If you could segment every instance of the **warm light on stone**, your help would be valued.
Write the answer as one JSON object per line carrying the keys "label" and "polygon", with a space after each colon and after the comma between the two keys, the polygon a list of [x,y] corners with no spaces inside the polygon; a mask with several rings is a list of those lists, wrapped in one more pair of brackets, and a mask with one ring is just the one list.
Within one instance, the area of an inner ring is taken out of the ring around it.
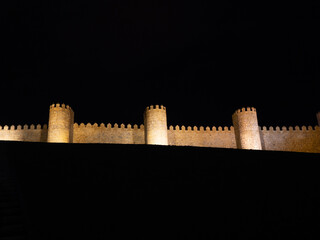
{"label": "warm light on stone", "polygon": [[240,149],[251,149],[260,150],[262,149],[260,136],[260,132],[258,124],[256,109],[254,108],[242,108],[241,110],[237,110],[232,116],[233,124],[235,131],[235,135],[237,146]]}
{"label": "warm light on stone", "polygon": [[54,105],[54,104],[50,106],[49,116],[48,137],[48,142],[67,143],[72,143],[73,129],[74,114],[72,110],[68,105],[66,107],[63,103],[62,105],[58,104]]}
{"label": "warm light on stone", "polygon": [[[259,127],[257,115],[255,108],[245,108],[237,110],[232,116],[233,126],[179,126],[167,126],[166,108],[158,105],[147,107],[144,116],[144,124],[134,124],[88,123],[74,123],[74,114],[71,108],[63,104],[55,104],[50,106],[49,119],[49,128],[45,123],[42,127],[40,124],[34,125],[8,125],[0,126],[0,140],[13,141],[46,142],[73,143],[104,143],[127,144],[151,144],[181,146],[213,147],[220,148],[231,148],[282,151],[307,152],[320,153],[320,128],[319,126],[271,127]],[[320,113],[318,113],[317,118],[320,124]]]}
{"label": "warm light on stone", "polygon": [[146,108],[144,115],[145,136],[146,144],[168,145],[167,119],[166,115],[166,111],[165,107],[157,105],[153,106],[151,106]]}

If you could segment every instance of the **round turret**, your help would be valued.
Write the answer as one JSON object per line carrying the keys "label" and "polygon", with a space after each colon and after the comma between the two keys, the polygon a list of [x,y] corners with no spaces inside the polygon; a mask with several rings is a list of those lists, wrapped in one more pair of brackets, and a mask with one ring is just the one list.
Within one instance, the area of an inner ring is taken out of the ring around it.
{"label": "round turret", "polygon": [[72,142],[73,136],[74,113],[74,112],[68,105],[62,104],[52,104],[50,107],[49,115],[48,134],[48,142],[70,143]]}
{"label": "round turret", "polygon": [[240,149],[253,149],[260,150],[262,149],[260,136],[260,132],[258,124],[256,109],[254,108],[243,108],[238,110],[232,115],[233,125],[234,127],[237,146]]}
{"label": "round turret", "polygon": [[163,106],[156,105],[154,106],[147,107],[144,113],[144,118],[145,138],[146,144],[168,145],[167,121],[166,112],[166,108]]}

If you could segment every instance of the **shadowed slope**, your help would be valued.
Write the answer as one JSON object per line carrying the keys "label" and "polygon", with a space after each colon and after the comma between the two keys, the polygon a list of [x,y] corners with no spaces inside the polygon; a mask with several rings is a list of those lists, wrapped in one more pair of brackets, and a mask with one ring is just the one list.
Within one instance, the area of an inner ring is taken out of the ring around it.
{"label": "shadowed slope", "polygon": [[10,171],[16,179],[20,190],[21,206],[26,217],[26,226],[30,239],[36,240],[57,239],[204,239],[271,239],[297,237],[304,239],[311,236],[316,237],[319,222],[319,191],[320,177],[318,173],[320,154],[315,154],[187,147],[175,147],[148,145],[78,144],[56,144],[40,143],[0,142],[3,175]]}

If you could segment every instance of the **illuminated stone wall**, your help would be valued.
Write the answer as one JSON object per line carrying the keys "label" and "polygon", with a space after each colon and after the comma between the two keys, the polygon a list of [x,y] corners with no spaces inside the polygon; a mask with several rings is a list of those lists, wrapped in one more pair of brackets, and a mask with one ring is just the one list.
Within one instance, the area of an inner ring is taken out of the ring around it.
{"label": "illuminated stone wall", "polygon": [[169,145],[186,146],[214,147],[223,148],[236,148],[236,144],[234,131],[233,127],[211,127],[213,128],[208,127],[204,128],[203,126],[199,128],[195,126],[193,128],[189,126],[187,128],[184,126],[178,127],[180,126],[170,126],[168,132],[168,137]]}
{"label": "illuminated stone wall", "polygon": [[48,142],[72,143],[73,133],[74,115],[73,111],[68,105],[62,104],[52,104],[50,107],[49,114],[48,135]]}
{"label": "illuminated stone wall", "polygon": [[34,124],[30,125],[31,126],[25,125],[24,126],[18,125],[17,127],[12,125],[10,127],[6,125],[4,127],[0,126],[0,140],[13,141],[18,141],[39,142],[47,142],[47,135],[48,131],[47,129],[47,125],[40,126],[42,125],[39,124],[35,126]]}
{"label": "illuminated stone wall", "polygon": [[296,126],[295,128],[291,127],[288,128],[283,126],[280,130],[280,127],[269,127],[267,130],[267,127],[262,127],[261,132],[260,130],[262,149],[265,150],[289,151],[306,152],[313,152],[320,153],[320,130],[319,126],[311,127],[310,125],[308,128],[304,126],[300,127]]}
{"label": "illuminated stone wall", "polygon": [[139,128],[137,124],[132,126],[129,123],[126,127],[124,124],[119,125],[114,123],[113,127],[110,123],[106,125],[102,124],[99,125],[96,123],[92,125],[90,123],[86,124],[79,124],[75,123],[73,129],[73,143],[108,143],[131,144],[145,144],[145,140],[144,127],[142,124]]}
{"label": "illuminated stone wall", "polygon": [[147,144],[168,145],[167,121],[166,112],[166,108],[163,106],[156,105],[154,106],[147,107],[144,113],[145,138],[146,145]]}
{"label": "illuminated stone wall", "polygon": [[262,149],[258,123],[256,110],[255,108],[251,108],[247,107],[249,108],[243,108],[236,111],[232,116],[233,124],[235,131],[235,135],[237,146],[237,148],[242,149],[251,149],[260,150]]}
{"label": "illuminated stone wall", "polygon": [[[263,127],[259,130],[261,140],[262,150],[290,151],[305,152],[316,152],[320,153],[320,129],[318,126],[314,127],[304,127],[286,128],[287,127],[278,128],[280,127],[272,128]],[[205,127],[207,128],[201,127],[170,126],[168,130],[168,145],[183,146],[215,147],[222,148],[237,148],[235,135],[233,127]],[[138,125],[131,126],[130,124],[126,126],[122,123],[119,127],[118,124],[111,125],[97,124],[81,124],[74,124],[74,143],[107,143],[130,144],[145,144],[144,127],[143,125],[137,126]]]}
{"label": "illuminated stone wall", "polygon": [[[199,127],[171,126],[168,128],[163,126],[167,124],[162,114],[164,109],[154,107],[157,111],[161,110],[160,119],[161,127],[161,134],[167,137],[167,144],[175,146],[191,146],[206,147],[229,148],[243,148],[237,141],[242,137],[245,144],[249,144],[247,149],[258,140],[262,150],[309,152],[320,153],[320,126],[309,127],[275,127],[259,127],[257,124],[257,118],[255,109],[251,108],[243,109],[236,111],[237,115],[240,113],[244,118],[234,120],[235,127]],[[58,113],[62,106],[62,120],[61,122],[59,116],[53,118],[57,128],[52,128],[59,131],[62,130],[63,141],[77,143],[105,143],[128,144],[146,144],[146,130],[143,124],[139,125],[109,124],[82,124],[73,123],[73,113],[71,109],[66,106],[58,105]],[[0,126],[0,140],[13,141],[48,142],[48,132],[47,125],[41,126],[39,123],[37,126],[33,125],[15,126]],[[245,125],[249,123],[249,128],[245,128],[238,132],[234,129]],[[252,130],[251,125],[254,124],[254,136],[255,140],[250,136]],[[57,109],[57,105],[52,105],[50,109]],[[246,122],[247,114],[252,121]],[[151,126],[157,128],[157,124]],[[153,122],[157,120],[150,118]],[[242,134],[248,132],[249,134]]]}
{"label": "illuminated stone wall", "polygon": [[[281,127],[262,127],[260,131],[262,150],[290,151],[305,152],[313,152],[320,153],[320,126],[310,127],[301,126],[303,127]],[[145,136],[144,125],[131,125],[105,124],[79,124],[75,123],[73,129],[73,143],[106,143],[129,144],[145,144]],[[233,127],[200,127],[170,126],[168,130],[168,145],[185,146],[215,147],[222,148],[237,148],[235,135]],[[36,125],[26,126],[8,126],[0,127],[0,140],[16,141],[47,142],[47,126]]]}
{"label": "illuminated stone wall", "polygon": [[[74,130],[73,143],[107,143],[130,144],[145,144],[145,136],[144,125],[134,125],[133,127],[129,123],[126,127],[123,123],[119,126],[118,124],[111,125],[110,123],[106,125],[104,124],[80,124],[74,123]],[[217,130],[214,126],[211,130],[208,126],[205,130],[202,126],[199,128],[195,126],[194,128],[182,126],[183,127],[175,126],[177,127],[170,126],[167,131],[168,139],[168,145],[185,146],[217,147],[226,148],[236,148],[234,133],[233,127],[218,127]]]}

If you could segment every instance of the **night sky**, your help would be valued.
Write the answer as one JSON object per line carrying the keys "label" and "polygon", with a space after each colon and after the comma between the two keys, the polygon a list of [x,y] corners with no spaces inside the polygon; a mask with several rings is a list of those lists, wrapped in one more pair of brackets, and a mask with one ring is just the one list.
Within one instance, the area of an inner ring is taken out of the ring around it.
{"label": "night sky", "polygon": [[246,3],[242,1],[156,1],[152,0],[134,1],[58,1],[39,0],[31,1],[11,1],[2,6],[1,14],[4,25],[2,29],[1,64],[0,125],[48,123],[49,104],[58,102],[68,104],[75,110],[75,122],[142,124],[144,107],[153,104],[162,104],[167,107],[168,124],[207,126],[232,125],[231,115],[237,108],[252,106],[257,108],[260,125],[275,126],[316,125],[316,112],[320,110],[319,92],[320,62],[320,38],[319,34],[320,4],[301,0],[299,4],[282,4],[277,1]]}

